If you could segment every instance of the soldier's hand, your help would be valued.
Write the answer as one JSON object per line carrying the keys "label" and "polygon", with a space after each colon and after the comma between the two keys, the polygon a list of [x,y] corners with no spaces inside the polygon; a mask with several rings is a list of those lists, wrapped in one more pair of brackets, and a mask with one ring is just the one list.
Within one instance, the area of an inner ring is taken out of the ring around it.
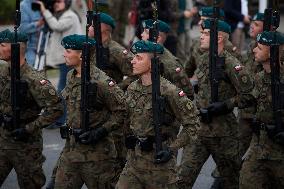
{"label": "soldier's hand", "polygon": [[214,115],[221,115],[231,112],[230,108],[229,110],[225,102],[215,102],[211,104],[207,107],[208,111]]}
{"label": "soldier's hand", "polygon": [[97,143],[102,139],[108,135],[108,134],[107,130],[103,127],[101,127],[96,129],[95,129],[85,132],[79,136],[80,142],[83,144],[95,144]]}
{"label": "soldier's hand", "polygon": [[30,135],[26,129],[24,128],[20,128],[13,130],[11,133],[11,135],[15,141],[21,141],[25,142],[29,140],[28,139]]}
{"label": "soldier's hand", "polygon": [[158,152],[155,158],[155,161],[153,161],[157,164],[165,163],[169,161],[172,157],[173,153],[170,149],[166,149],[164,150],[160,150],[162,151]]}

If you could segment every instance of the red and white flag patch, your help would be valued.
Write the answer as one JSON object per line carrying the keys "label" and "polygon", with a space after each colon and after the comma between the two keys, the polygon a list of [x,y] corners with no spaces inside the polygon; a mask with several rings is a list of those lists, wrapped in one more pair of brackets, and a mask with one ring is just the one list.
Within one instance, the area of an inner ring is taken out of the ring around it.
{"label": "red and white flag patch", "polygon": [[181,91],[178,93],[180,97],[182,97],[186,95],[184,92],[185,91]]}

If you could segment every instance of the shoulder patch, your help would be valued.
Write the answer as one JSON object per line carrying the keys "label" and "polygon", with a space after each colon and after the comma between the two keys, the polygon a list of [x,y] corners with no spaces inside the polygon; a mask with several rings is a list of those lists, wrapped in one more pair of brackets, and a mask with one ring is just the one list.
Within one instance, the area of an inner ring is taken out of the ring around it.
{"label": "shoulder patch", "polygon": [[237,49],[237,47],[235,46],[231,49],[234,51],[238,50]]}
{"label": "shoulder patch", "polygon": [[47,80],[43,79],[41,81],[40,79],[40,84],[43,85],[47,84],[49,82]]}
{"label": "shoulder patch", "polygon": [[123,54],[126,55],[128,54],[128,50],[124,49],[126,50],[123,50]]}
{"label": "shoulder patch", "polygon": [[179,67],[178,66],[175,70],[177,74],[178,73],[181,72],[181,68]]}
{"label": "shoulder patch", "polygon": [[112,87],[115,85],[115,82],[111,80],[108,84],[111,88]]}
{"label": "shoulder patch", "polygon": [[184,92],[185,91],[181,91],[178,93],[180,97],[182,97],[186,95]]}
{"label": "shoulder patch", "polygon": [[235,71],[237,71],[237,72],[242,70],[242,67],[244,66],[238,65],[234,67]]}

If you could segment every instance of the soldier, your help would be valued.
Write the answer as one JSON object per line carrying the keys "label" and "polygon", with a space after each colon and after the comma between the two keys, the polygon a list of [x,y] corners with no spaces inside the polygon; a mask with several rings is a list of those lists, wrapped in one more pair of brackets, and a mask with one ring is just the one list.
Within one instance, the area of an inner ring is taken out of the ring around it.
{"label": "soldier", "polygon": [[[230,30],[230,26],[223,21],[218,21],[218,53],[220,57],[224,57],[225,61],[219,74],[223,77],[219,82],[218,102],[210,103],[211,94],[210,93],[210,83],[215,81],[209,81],[209,55],[208,55],[210,36],[210,20],[206,20],[202,23],[204,29],[200,38],[200,48],[207,51],[199,59],[200,61],[195,72],[199,83],[199,91],[196,97],[196,104],[199,110],[208,110],[209,114],[203,114],[201,111],[201,128],[199,133],[200,141],[185,147],[183,154],[180,176],[183,177],[185,184],[185,188],[192,187],[200,171],[202,166],[211,153],[220,173],[222,188],[238,188],[239,171],[241,162],[241,157],[239,153],[238,126],[237,120],[233,112],[233,107],[242,105],[240,99],[245,102],[251,100],[251,96],[247,94],[252,89],[252,82],[248,74],[238,60],[227,51],[224,47],[229,37]],[[205,115],[209,115],[206,119]],[[212,118],[211,122],[208,118]]]}
{"label": "soldier", "polygon": [[[161,54],[164,48],[159,44],[148,41],[138,41],[133,45],[132,50],[135,54],[132,62],[134,74],[139,76],[140,78],[128,87],[126,95],[126,109],[128,114],[125,125],[126,129],[126,147],[129,149],[127,162],[116,186],[117,189],[134,189],[153,188],[157,189],[176,188],[177,179],[175,166],[176,164],[176,153],[178,149],[186,144],[189,140],[188,138],[196,139],[196,131],[199,126],[196,109],[192,102],[186,97],[185,93],[172,84],[167,80],[160,76],[160,85],[161,94],[165,99],[165,103],[164,120],[160,126],[163,149],[160,163],[154,163],[155,151],[156,144],[154,139],[155,133],[153,125],[152,98],[151,60],[154,52]],[[177,139],[177,134],[182,123],[183,129]]]}
{"label": "soldier", "polygon": [[1,90],[0,99],[0,153],[0,184],[1,186],[12,169],[14,168],[17,174],[18,181],[20,188],[24,188],[37,189],[42,187],[45,183],[45,178],[42,167],[45,158],[42,153],[43,144],[42,143],[42,134],[41,129],[52,123],[63,114],[63,109],[61,100],[57,94],[55,89],[48,80],[44,78],[32,68],[28,64],[25,59],[25,55],[27,36],[21,32],[17,34],[18,42],[20,42],[20,54],[19,58],[20,62],[20,73],[21,83],[26,83],[25,88],[21,88],[22,91],[20,93],[21,97],[20,120],[18,125],[14,125],[13,120],[13,113],[11,103],[11,77],[10,70],[15,69],[11,67],[11,45],[15,40],[15,33],[8,30],[0,31],[0,59],[9,63],[0,68],[0,92]]}
{"label": "soldier", "polygon": [[[283,92],[284,79],[283,74],[284,73],[283,66],[283,62],[280,63],[279,73],[280,77],[280,87],[278,91],[280,93],[279,100],[281,101],[276,102],[272,93],[271,84],[272,86],[271,74],[272,70],[270,62],[271,54],[270,47],[274,44],[280,44],[279,53],[284,47],[284,36],[283,34],[266,31],[258,35],[257,40],[257,45],[253,50],[255,61],[262,64],[264,70],[256,74],[255,79],[255,87],[252,93],[256,99],[256,118],[253,124],[253,135],[251,143],[240,173],[240,189],[246,189],[248,188],[253,189],[284,188],[284,175],[283,171],[284,167],[284,161],[283,138],[278,138],[281,140],[277,140],[277,136],[284,134],[280,132],[273,133],[273,127],[275,130],[276,120],[276,116],[274,111],[279,111],[281,126],[281,131],[283,132],[283,120],[284,115]],[[273,103],[279,103],[281,109],[275,110]],[[276,59],[276,64],[279,64],[279,59]]]}
{"label": "soldier", "polygon": [[254,57],[253,50],[257,45],[256,39],[257,35],[263,32],[264,17],[264,13],[258,13],[256,14],[255,14],[252,20],[250,27],[250,31],[249,36],[250,34],[251,41],[249,45],[249,50],[248,50],[246,55],[242,62],[249,70],[250,72],[254,74],[258,72],[262,71],[262,67],[260,63],[254,62]]}
{"label": "soldier", "polygon": [[[164,53],[159,56],[160,61],[163,65],[163,74],[162,72],[163,77],[167,79],[178,87],[184,90],[188,97],[192,99],[193,97],[193,91],[189,80],[186,74],[182,64],[177,57],[174,56],[169,50],[164,47]],[[170,30],[170,26],[166,23],[160,20],[158,20],[158,27],[159,33],[157,41],[160,45],[163,45],[167,38],[168,33]],[[144,40],[149,40],[149,36],[150,28],[153,28],[153,23],[155,22],[151,19],[150,19],[143,21],[143,25],[142,23],[144,29],[141,35],[143,41]]]}
{"label": "soldier", "polygon": [[[132,69],[131,64],[130,62],[133,57],[133,54],[127,50],[122,46],[118,43],[116,41],[112,40],[112,33],[115,28],[116,24],[113,18],[109,15],[105,13],[100,13],[101,28],[102,40],[103,47],[107,49],[108,62],[104,62],[108,65],[105,65],[106,68],[103,70],[106,74],[112,78],[118,83],[119,87],[125,90],[129,84],[130,84],[133,79],[129,79],[123,80],[123,76],[131,76],[132,74]],[[94,37],[94,28],[92,25],[89,30],[89,35],[90,37]]]}
{"label": "soldier", "polygon": [[[193,40],[190,52],[192,52],[191,53],[188,58],[188,60],[185,64],[185,68],[186,72],[189,77],[195,77],[192,79],[196,80],[196,77],[194,76],[194,72],[199,62],[198,58],[205,52],[204,50],[200,48],[200,39],[199,37],[195,39],[193,39]],[[203,30],[202,25],[203,21],[214,16],[213,13],[213,7],[202,7],[199,12],[200,18],[200,20],[198,24],[199,26],[200,34]],[[240,56],[241,55],[237,54],[237,48],[233,46],[231,42],[228,40],[225,45],[225,49],[233,55],[238,58],[240,58]],[[225,16],[224,12],[221,8],[219,14],[221,19],[223,19]]]}
{"label": "soldier", "polygon": [[[82,133],[82,126],[80,122],[81,80],[81,67],[82,63],[81,56],[83,44],[87,36],[74,35],[63,38],[62,43],[65,49],[64,55],[67,65],[73,68],[68,74],[66,87],[61,94],[66,101],[67,107],[67,125],[70,131],[70,136],[66,138],[66,143],[60,158],[56,174],[55,184],[55,188],[59,189],[64,188],[80,189],[85,183],[88,188],[99,189],[110,189],[112,181],[118,174],[116,161],[117,153],[112,136],[112,131],[118,128],[123,122],[123,117],[125,108],[124,103],[123,92],[110,77],[93,65],[91,68],[91,81],[97,84],[96,103],[95,110],[90,113],[89,127],[92,129],[88,132]],[[89,39],[89,43],[93,46],[96,41]]]}

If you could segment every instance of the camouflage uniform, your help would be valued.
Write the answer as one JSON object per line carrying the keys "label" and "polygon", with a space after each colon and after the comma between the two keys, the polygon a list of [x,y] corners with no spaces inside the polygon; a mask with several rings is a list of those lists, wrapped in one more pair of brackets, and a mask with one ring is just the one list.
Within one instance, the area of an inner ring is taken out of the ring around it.
{"label": "camouflage uniform", "polygon": [[129,0],[109,0],[110,10],[113,10],[109,12],[112,17],[116,20],[116,27],[114,32],[113,33],[113,39],[121,44],[122,44],[123,39],[125,32],[125,27],[128,21],[128,13],[131,9],[131,1]]}
{"label": "camouflage uniform", "polygon": [[[45,158],[42,154],[43,143],[42,142],[42,134],[41,129],[46,126],[52,123],[63,114],[63,109],[60,98],[58,96],[54,87],[38,73],[34,70],[26,63],[21,66],[20,75],[21,73],[21,80],[28,82],[28,87],[26,97],[21,96],[22,104],[20,115],[20,127],[24,127],[32,133],[29,137],[27,142],[15,141],[11,136],[11,128],[8,126],[3,127],[4,123],[1,122],[0,133],[0,186],[2,184],[10,172],[14,168],[16,171],[20,188],[39,189],[45,184],[45,177],[42,168]],[[12,116],[10,88],[11,81],[10,72],[10,68],[8,64],[4,64],[0,71],[0,83],[1,81],[0,90],[0,113],[8,116]]]}
{"label": "camouflage uniform", "polygon": [[[176,188],[177,177],[175,168],[176,164],[176,158],[173,156],[171,160],[166,163],[160,164],[154,164],[155,146],[152,142],[153,149],[148,151],[142,151],[140,146],[136,143],[135,149],[128,151],[128,157],[126,165],[120,176],[116,189],[133,189],[152,188],[159,189]],[[196,138],[196,131],[199,126],[196,109],[192,102],[186,97],[185,93],[181,92],[177,87],[173,85],[167,80],[161,77],[161,95],[165,97],[166,101],[165,120],[161,127],[162,133],[164,139],[163,146],[176,150],[187,143],[189,137]],[[126,125],[128,129],[128,134],[136,136],[140,141],[151,138],[155,135],[154,131],[152,115],[152,86],[143,86],[141,80],[137,80],[128,87],[126,98],[128,117]],[[177,138],[178,131],[181,124],[183,125],[183,129]]]}
{"label": "camouflage uniform", "polygon": [[[88,188],[99,189],[110,189],[112,180],[119,174],[116,162],[117,154],[112,136],[112,131],[116,129],[122,124],[124,111],[123,91],[103,72],[95,67],[91,67],[91,77],[98,87],[97,95],[96,110],[90,113],[90,128],[97,128],[104,127],[108,132],[108,136],[103,139],[95,145],[85,145],[75,141],[74,135],[70,135],[70,139],[66,139],[66,143],[60,158],[56,174],[55,188],[59,189],[64,188],[81,188],[85,182]],[[62,93],[67,105],[67,126],[73,129],[81,128],[80,123],[81,80],[81,78],[75,76],[77,71],[71,70],[68,74],[66,86]]]}
{"label": "camouflage uniform", "polygon": [[[250,145],[248,153],[243,164],[242,169],[240,173],[240,189],[255,189],[284,188],[284,176],[283,172],[284,168],[284,151],[283,146],[275,143],[267,134],[264,128],[259,127],[260,131],[259,135],[254,133]],[[271,82],[271,75],[264,71],[261,71],[256,75],[255,80],[255,88],[253,91],[254,96],[257,100],[257,111],[256,116],[257,120],[266,124],[271,124],[273,121],[272,107]],[[282,71],[281,82],[284,82],[283,71]],[[282,113],[282,119],[284,116],[283,111]]]}
{"label": "camouflage uniform", "polygon": [[[215,116],[210,124],[201,123],[201,128],[199,133],[200,140],[195,143],[185,147],[181,168],[181,176],[186,177],[183,181],[187,182],[187,187],[191,186],[192,187],[204,163],[211,154],[218,167],[223,183],[223,188],[229,189],[230,188],[238,188],[238,178],[241,161],[241,157],[239,153],[238,126],[237,120],[233,112],[223,115]],[[252,85],[252,82],[249,76],[243,67],[240,67],[240,64],[238,60],[225,50],[220,55],[220,57],[225,57],[224,78],[220,81],[219,88],[219,101],[224,102],[231,109],[236,106],[241,105],[239,99],[246,101],[251,100],[251,96],[247,94],[251,89]],[[196,103],[198,108],[207,108],[210,102],[210,91],[209,68],[208,58],[209,56],[208,51],[200,57],[200,62],[197,66],[195,73],[199,82],[199,91],[196,97]]]}
{"label": "camouflage uniform", "polygon": [[[239,110],[239,115],[240,121],[239,119],[240,139],[240,143],[243,145],[240,145],[240,154],[244,155],[248,148],[251,140],[252,134],[252,130],[250,125],[252,121],[253,115],[254,117],[255,108],[253,107],[243,109]],[[261,64],[254,61],[254,55],[253,50],[257,45],[256,41],[254,40],[253,39],[249,45],[249,48],[245,57],[242,62],[252,77],[253,76],[254,76],[263,69]]]}
{"label": "camouflage uniform", "polygon": [[193,97],[193,92],[192,87],[188,78],[186,74],[182,64],[178,61],[180,60],[174,56],[170,51],[165,48],[164,49],[164,53],[160,55],[159,59],[161,63],[163,63],[164,72],[163,73],[163,77],[164,77],[170,81],[178,87],[184,90],[188,97],[192,99]]}

